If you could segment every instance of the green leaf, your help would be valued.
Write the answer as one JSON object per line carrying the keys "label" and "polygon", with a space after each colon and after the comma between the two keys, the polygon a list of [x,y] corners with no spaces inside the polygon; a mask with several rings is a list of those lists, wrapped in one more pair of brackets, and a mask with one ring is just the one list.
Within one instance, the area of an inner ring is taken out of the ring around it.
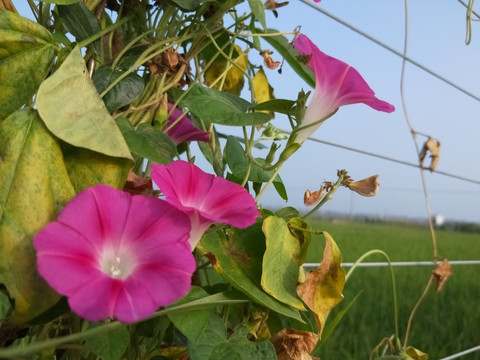
{"label": "green leaf", "polygon": [[256,112],[247,112],[252,106],[249,102],[233,94],[197,85],[193,85],[190,89],[188,93],[181,102],[181,105],[186,107],[200,119],[212,123],[235,126],[246,126],[263,124],[271,120],[268,114]]}
{"label": "green leaf", "polygon": [[77,193],[89,187],[99,184],[105,184],[117,188],[123,188],[125,184],[129,171],[132,167],[132,161],[128,159],[108,156],[103,154],[86,149],[75,147],[62,142],[62,150],[64,155],[64,159],[70,179]]}
{"label": "green leaf", "polygon": [[181,8],[188,11],[192,11],[199,7],[202,1],[203,0],[172,0],[172,2],[173,2],[179,6]]}
{"label": "green leaf", "polygon": [[[278,300],[301,310],[306,310],[301,300],[297,297],[296,290],[299,277],[299,268],[303,264],[310,239],[310,233],[295,232],[291,231],[286,220],[272,215],[264,220],[263,229],[266,240],[266,250],[263,259],[263,267],[261,283],[264,290]],[[292,219],[291,222],[305,228],[310,228],[307,224],[299,219]]]}
{"label": "green leaf", "polygon": [[333,333],[335,329],[340,322],[343,318],[359,297],[363,290],[361,290],[358,294],[345,305],[335,316],[332,320],[327,323],[322,333],[322,339],[318,342],[316,347],[312,353],[312,356],[320,356],[320,348],[324,345],[326,341]]}
{"label": "green leaf", "polygon": [[0,123],[0,252],[2,256],[0,260],[0,283],[4,283],[15,302],[15,310],[12,321],[18,323],[25,322],[44,312],[58,301],[59,295],[52,290],[37,273],[35,264],[36,258],[32,243],[33,236],[37,233],[48,223],[54,220],[63,207],[75,194],[67,174],[62,155],[57,139],[47,130],[36,111],[26,108],[14,113]]}
{"label": "green leaf", "polygon": [[[228,136],[225,151],[227,163],[235,178],[243,180],[247,174],[248,166],[248,159],[241,144],[235,136]],[[268,182],[270,178],[274,175],[274,170],[266,170],[252,161],[248,180],[253,182],[260,183]],[[287,199],[286,191],[282,181],[279,175],[277,175],[274,180],[274,185],[282,198]],[[257,157],[256,161],[261,164],[265,164],[265,160]]]}
{"label": "green leaf", "polygon": [[[60,18],[61,21],[67,30],[75,37],[78,43],[85,40],[101,31],[101,26],[96,16],[81,2],[76,2],[69,5],[58,5],[57,7]],[[100,40],[96,40],[92,45],[96,53],[99,54],[101,46]]]}
{"label": "green leaf", "polygon": [[[86,338],[86,346],[96,355],[102,358],[102,360],[119,360],[127,348],[130,342],[130,335],[125,325],[113,330],[101,333],[96,336]],[[90,324],[89,328],[94,328],[102,325]]]}
{"label": "green leaf", "polygon": [[[313,72],[309,67],[298,60],[299,53],[297,51],[289,42],[285,37],[281,35],[275,36],[267,36],[262,38],[275,48],[279,53],[289,64],[292,68],[307,84],[313,88],[315,87],[315,76]],[[279,31],[272,29],[267,29],[263,31],[259,29],[256,29],[258,33],[268,34],[277,33]]]}
{"label": "green leaf", "polygon": [[4,292],[0,292],[0,325],[2,324],[3,320],[7,315],[9,310],[10,310],[11,306],[9,298]]}
{"label": "green leaf", "polygon": [[135,129],[131,124],[128,119],[124,117],[117,118],[117,123],[132,153],[139,156],[146,158],[156,163],[165,164],[171,163],[176,155],[177,157],[177,148],[171,139],[159,129],[148,124],[141,124]]}
{"label": "green leaf", "polygon": [[297,309],[294,309],[280,302],[264,292],[260,285],[262,269],[262,258],[265,251],[265,239],[261,227],[261,222],[257,222],[256,224],[246,229],[240,229],[230,228],[225,236],[215,232],[204,235],[197,248],[209,258],[214,269],[223,277],[236,288],[252,299],[256,302],[281,314],[303,321]]}
{"label": "green leaf", "polygon": [[[130,73],[110,90],[103,98],[106,107],[110,112],[118,109],[123,106],[127,105],[134,101],[139,96],[140,96],[144,89],[144,82],[142,78],[135,73]],[[92,77],[92,80],[99,94],[103,93],[104,90],[119,77],[122,75],[122,71],[116,71],[107,67],[101,67],[95,71]]]}
{"label": "green leaf", "polygon": [[85,64],[78,47],[76,47],[65,60],[58,70],[41,84],[37,97],[37,105],[40,116],[50,131],[60,139],[72,145],[84,148],[110,156],[132,159],[129,149],[118,127],[100,98],[86,71]]}
{"label": "green leaf", "polygon": [[270,111],[278,113],[286,114],[287,115],[291,114],[291,112],[296,103],[295,101],[282,99],[273,99],[260,103],[253,107],[254,110],[261,111]]}
{"label": "green leaf", "polygon": [[[179,330],[184,335],[191,341],[195,343],[199,338],[208,324],[211,312],[208,308],[203,310],[198,310],[194,312],[189,312],[170,314],[167,316]],[[209,295],[206,291],[199,287],[192,287],[188,294],[180,300],[170,306],[174,306],[183,304],[206,297]]]}
{"label": "green leaf", "polygon": [[257,342],[252,342],[247,339],[248,330],[244,327],[240,328],[227,339],[227,334],[225,326],[220,318],[216,315],[212,315],[206,327],[197,341],[188,343],[189,357],[192,360],[276,360],[277,358],[275,350],[272,343],[268,340],[264,340]]}
{"label": "green leaf", "polygon": [[265,8],[261,0],[249,0],[249,5],[251,10],[255,17],[260,23],[264,29],[266,28],[265,9]]}
{"label": "green leaf", "polygon": [[0,8],[0,120],[8,116],[30,100],[49,71],[53,63],[55,50],[52,44],[52,36],[46,28],[9,11]]}

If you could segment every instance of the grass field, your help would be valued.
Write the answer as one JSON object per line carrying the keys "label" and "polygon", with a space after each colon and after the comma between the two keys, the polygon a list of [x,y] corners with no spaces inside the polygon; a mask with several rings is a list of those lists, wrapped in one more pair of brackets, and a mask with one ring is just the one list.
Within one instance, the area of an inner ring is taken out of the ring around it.
{"label": "grass field", "polygon": [[[408,344],[428,353],[430,359],[436,360],[475,346],[480,345],[480,265],[453,265],[453,273],[440,293],[436,293],[433,286],[417,311],[409,338]],[[320,356],[322,360],[341,359],[368,359],[371,351],[383,338],[391,336],[394,332],[394,323],[391,282],[388,267],[380,268],[357,268],[346,285],[344,290],[345,300],[338,306],[337,311],[358,293],[363,292],[332,335],[325,343],[321,350]],[[342,252],[344,262],[353,262],[366,252],[373,249],[381,249],[389,255],[392,261],[423,261],[432,259],[433,249],[429,229],[425,226],[414,224],[317,221],[313,223],[313,229],[327,231],[332,235]],[[398,267],[394,269],[397,286],[397,294],[399,321],[399,332],[403,342],[409,315],[427,283],[433,267]],[[449,260],[480,260],[480,235],[448,231],[437,231],[438,255]],[[324,243],[321,236],[315,236],[307,258],[307,262],[320,262],[322,255]],[[464,360],[480,359],[480,351],[460,358]],[[385,261],[381,256],[374,255],[365,261]],[[334,310],[329,319],[336,315]]]}

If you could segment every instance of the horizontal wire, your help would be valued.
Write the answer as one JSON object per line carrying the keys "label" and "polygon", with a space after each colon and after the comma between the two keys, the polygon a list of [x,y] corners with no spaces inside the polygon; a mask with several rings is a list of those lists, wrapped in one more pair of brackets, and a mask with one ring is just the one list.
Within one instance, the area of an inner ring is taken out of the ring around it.
{"label": "horizontal wire", "polygon": [[478,351],[480,351],[480,345],[477,346],[469,349],[452,355],[441,359],[439,360],[449,360],[456,359],[465,355]]}
{"label": "horizontal wire", "polygon": [[[402,262],[390,262],[392,263],[384,262],[362,262],[357,264],[357,267],[383,267],[392,266],[397,267],[420,266],[437,266],[440,264],[432,261],[406,261]],[[449,261],[449,265],[480,265],[480,260],[459,260],[457,261]],[[303,266],[305,268],[316,268],[320,266],[320,263],[304,263]],[[342,263],[342,267],[351,267],[355,264],[349,262],[347,263]]]}
{"label": "horizontal wire", "polygon": [[373,42],[396,55],[402,58],[426,72],[449,85],[463,93],[480,102],[480,98],[469,91],[452,82],[441,75],[436,73],[425,66],[410,58],[405,56],[400,52],[391,47],[390,46],[371,36],[359,29],[330,13],[325,10],[318,5],[312,3],[307,0],[301,0],[302,2],[327,16],[352,30],[353,31]]}
{"label": "horizontal wire", "polygon": [[[394,158],[376,153],[370,152],[363,150],[351,147],[328,141],[313,137],[309,137],[307,140],[347,150],[366,155],[397,163],[404,165],[413,167],[417,168],[421,168],[425,170],[431,170],[426,167],[422,167],[418,164]],[[473,179],[461,176],[443,171],[436,170],[430,173],[441,175],[476,184],[480,185],[480,180]],[[289,134],[292,132],[284,129],[278,129],[285,133]]]}

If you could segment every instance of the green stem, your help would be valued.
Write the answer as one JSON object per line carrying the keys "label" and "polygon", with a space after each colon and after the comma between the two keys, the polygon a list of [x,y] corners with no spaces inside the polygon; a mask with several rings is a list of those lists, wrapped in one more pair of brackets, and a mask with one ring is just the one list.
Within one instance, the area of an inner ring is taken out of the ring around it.
{"label": "green stem", "polygon": [[107,27],[101,31],[78,43],[79,48],[85,47],[92,43],[98,39],[119,27],[131,19],[131,15],[126,17],[119,20],[115,23]]}
{"label": "green stem", "polygon": [[[114,321],[92,329],[87,330],[83,332],[69,335],[53,339],[35,343],[24,346],[19,346],[12,348],[0,349],[0,358],[11,358],[33,354],[42,351],[43,349],[55,347],[67,343],[81,340],[107,332],[108,332],[126,325],[118,321]],[[200,300],[199,300],[188,303],[179,305],[158,311],[149,317],[142,320],[145,321],[169,314],[179,313],[189,311],[193,311],[201,309],[219,306],[248,302],[248,300],[239,299],[225,300],[216,300],[206,303]],[[192,303],[200,302],[196,304]]]}
{"label": "green stem", "polygon": [[279,173],[285,161],[280,161],[277,163],[277,167],[272,176],[257,195],[255,198],[256,203],[257,202],[265,192],[271,184],[272,184]]}
{"label": "green stem", "polygon": [[314,208],[309,212],[302,217],[303,219],[307,219],[308,218],[318,211],[325,203],[333,198],[333,195],[342,183],[344,179],[345,174],[340,174],[340,175],[336,183],[330,188],[328,192]]}
{"label": "green stem", "polygon": [[390,258],[384,251],[378,249],[374,249],[367,252],[360,257],[353,265],[347,273],[345,279],[345,284],[349,278],[353,273],[353,272],[364,259],[374,254],[379,254],[384,256],[389,265],[390,274],[391,278],[392,290],[393,301],[394,313],[394,322],[396,343],[397,349],[400,350],[401,346],[400,342],[398,326],[398,309],[396,289],[396,285],[394,273]]}

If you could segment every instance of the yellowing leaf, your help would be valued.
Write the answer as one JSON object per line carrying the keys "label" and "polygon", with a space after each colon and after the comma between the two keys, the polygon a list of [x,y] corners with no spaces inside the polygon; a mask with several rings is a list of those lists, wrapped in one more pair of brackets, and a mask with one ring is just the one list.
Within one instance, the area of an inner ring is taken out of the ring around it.
{"label": "yellowing leaf", "polygon": [[[274,216],[270,216],[264,220],[262,229],[265,235],[266,241],[266,250],[263,258],[261,284],[263,289],[273,297],[282,302],[301,310],[305,310],[304,305],[297,296],[296,291],[299,274],[299,268],[303,263],[303,245],[310,242],[310,233],[303,232],[299,231],[295,233],[291,231],[285,219]],[[292,219],[302,223],[304,228],[308,228],[308,224],[299,219]]]}
{"label": "yellowing leaf", "polygon": [[64,155],[64,159],[70,179],[77,193],[89,187],[99,184],[104,184],[118,188],[123,188],[126,182],[127,177],[132,165],[130,159],[109,156],[96,152],[81,148],[71,146],[63,144],[62,148]]}
{"label": "yellowing leaf", "polygon": [[56,303],[60,297],[39,276],[36,270],[36,258],[32,243],[33,236],[37,233],[48,223],[54,220],[63,207],[75,194],[74,190],[69,180],[58,141],[46,128],[36,112],[28,107],[14,113],[0,123],[0,153],[2,160],[0,164],[0,254],[0,283],[5,284],[11,297],[15,299],[15,310],[11,321],[18,323],[25,322],[39,315]]}
{"label": "yellowing leaf", "polygon": [[406,360],[428,360],[428,354],[425,353],[411,346],[408,346],[400,355],[404,356],[402,358]]}
{"label": "yellowing leaf", "polygon": [[0,120],[8,116],[30,100],[49,71],[54,60],[54,48],[50,32],[44,27],[14,13],[0,8]]}
{"label": "yellowing leaf", "polygon": [[[262,67],[254,76],[252,80],[253,86],[253,90],[256,102],[258,104],[274,99],[273,92],[273,88],[269,84],[264,71]],[[261,111],[270,115],[272,119],[275,113],[267,111]]]}
{"label": "yellowing leaf", "polygon": [[[239,95],[244,86],[244,72],[248,66],[248,59],[246,54],[242,51],[240,47],[236,45],[235,48],[239,56],[232,61],[238,66],[232,65],[225,75],[224,72],[231,63],[224,61],[215,61],[205,72],[204,79],[206,85],[212,88],[217,89]],[[238,68],[239,67],[244,70],[242,71]],[[221,79],[224,76],[224,80]]]}
{"label": "yellowing leaf", "polygon": [[314,313],[319,333],[321,335],[327,317],[329,313],[343,298],[342,292],[345,282],[345,270],[341,267],[342,257],[340,251],[332,237],[327,232],[323,232],[326,242],[323,258],[319,267],[315,270],[307,273],[305,282],[297,287],[297,293],[305,303]]}
{"label": "yellowing leaf", "polygon": [[37,105],[40,116],[48,128],[55,136],[72,145],[84,148],[113,157],[120,157],[128,159],[132,159],[129,149],[116,123],[105,107],[86,71],[85,63],[77,46],[65,60],[58,70],[41,84],[37,97]]}

